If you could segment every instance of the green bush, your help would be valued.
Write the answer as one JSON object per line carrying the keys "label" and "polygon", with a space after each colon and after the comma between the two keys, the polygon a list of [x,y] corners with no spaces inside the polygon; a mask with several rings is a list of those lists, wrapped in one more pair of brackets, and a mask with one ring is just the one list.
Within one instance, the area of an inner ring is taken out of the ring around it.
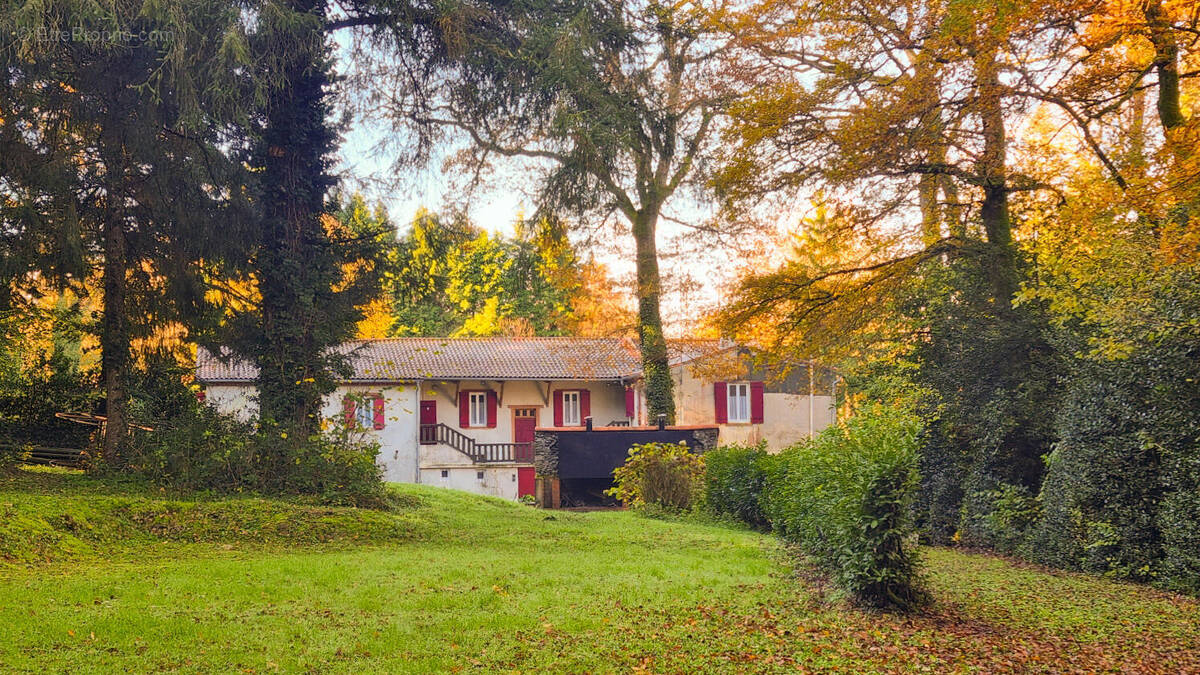
{"label": "green bush", "polygon": [[1172,590],[1200,595],[1200,448],[1193,448],[1189,454],[1172,459],[1168,485],[1173,489],[1161,505],[1159,521],[1163,536],[1165,557],[1161,571],[1161,585]]}
{"label": "green bush", "polygon": [[705,458],[691,453],[685,443],[648,443],[632,446],[625,464],[614,470],[614,487],[606,491],[608,495],[617,498],[625,505],[635,509],[660,509],[671,512],[687,511],[696,503],[703,490]]}
{"label": "green bush", "polygon": [[906,413],[880,406],[855,415],[847,423],[825,430],[816,439],[787,449],[767,465],[766,487],[762,501],[764,511],[777,533],[795,545],[840,588],[861,604],[884,608],[909,609],[926,602],[916,547],[916,531],[911,518],[911,505],[917,485],[916,452],[919,423]]}
{"label": "green bush", "polygon": [[1023,486],[1002,484],[988,496],[992,508],[983,518],[988,537],[999,551],[1028,557],[1030,553],[1030,538],[1033,530],[1041,517],[1041,504],[1039,499]]}
{"label": "green bush", "polygon": [[195,406],[150,432],[135,435],[119,470],[143,475],[155,483],[183,490],[209,490],[220,493],[292,494],[315,495],[324,503],[334,505],[379,507],[388,504],[388,495],[377,463],[378,445],[357,437],[335,425],[333,431],[306,438],[299,438],[280,428],[254,425],[219,413],[207,406]]}
{"label": "green bush", "polygon": [[[1061,438],[1049,458],[1047,474],[1041,489],[1045,514],[1036,527],[1030,556],[1039,563],[1145,581],[1156,580],[1163,557],[1163,539],[1156,520],[1164,496],[1162,446],[1153,439],[1165,437],[1155,429],[1155,399],[1145,364],[1135,359],[1116,362],[1079,364],[1073,374],[1058,421]],[[1162,430],[1173,436],[1174,430]]]}
{"label": "green bush", "polygon": [[760,497],[765,485],[765,463],[769,456],[763,443],[750,447],[738,445],[724,446],[705,453],[705,503],[714,514],[731,517],[757,528],[765,528],[770,525],[760,503]]}

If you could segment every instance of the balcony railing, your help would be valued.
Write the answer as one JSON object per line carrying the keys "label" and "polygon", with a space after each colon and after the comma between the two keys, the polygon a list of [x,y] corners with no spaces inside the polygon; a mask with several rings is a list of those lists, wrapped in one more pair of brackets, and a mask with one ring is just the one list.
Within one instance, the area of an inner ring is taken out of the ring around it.
{"label": "balcony railing", "polygon": [[419,436],[420,444],[443,444],[452,447],[466,455],[477,463],[523,462],[533,463],[533,446],[532,442],[516,443],[481,443],[457,430],[442,423],[420,425]]}

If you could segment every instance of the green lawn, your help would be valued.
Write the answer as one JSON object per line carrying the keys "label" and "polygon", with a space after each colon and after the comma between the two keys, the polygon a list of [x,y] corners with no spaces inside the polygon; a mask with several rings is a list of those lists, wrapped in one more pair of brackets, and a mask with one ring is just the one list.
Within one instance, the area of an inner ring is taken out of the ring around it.
{"label": "green lawn", "polygon": [[937,599],[936,608],[917,617],[864,613],[824,601],[818,589],[793,574],[772,537],[715,525],[655,521],[624,512],[549,512],[449,491],[403,485],[406,506],[393,515],[262,500],[172,499],[131,486],[114,486],[76,475],[24,472],[0,483],[0,566],[0,670],[10,671],[353,672],[834,672],[1200,672],[1200,603],[1144,588],[1070,574],[1053,574],[986,556],[943,550],[928,550],[927,564]]}

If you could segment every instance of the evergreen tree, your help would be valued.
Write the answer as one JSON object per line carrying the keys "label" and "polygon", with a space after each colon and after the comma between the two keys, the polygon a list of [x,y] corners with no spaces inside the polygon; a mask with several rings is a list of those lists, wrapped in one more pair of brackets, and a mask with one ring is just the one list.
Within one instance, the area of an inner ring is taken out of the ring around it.
{"label": "evergreen tree", "polygon": [[79,283],[95,269],[104,292],[100,334],[106,427],[103,454],[117,462],[128,437],[128,390],[132,340],[174,320],[194,320],[204,309],[200,262],[216,255],[213,243],[229,241],[216,228],[235,219],[228,211],[238,196],[239,169],[223,151],[225,123],[211,115],[235,84],[213,78],[227,62],[221,57],[226,37],[237,34],[238,11],[225,3],[191,3],[169,6],[131,0],[104,5],[68,2],[45,3],[35,12],[4,12],[5,33],[26,36],[2,52],[10,76],[4,94],[5,146],[17,160],[4,166],[12,207],[5,215],[37,258],[26,258],[25,266],[10,267],[11,282],[28,283],[33,271],[57,283]]}
{"label": "evergreen tree", "polygon": [[479,229],[461,216],[443,218],[422,210],[414,219],[411,232],[401,240],[388,283],[396,318],[391,331],[397,335],[447,336],[526,335],[568,335],[573,324],[573,307],[581,292],[580,268],[562,222],[544,218],[532,224],[520,219],[516,224],[516,237],[494,235]]}

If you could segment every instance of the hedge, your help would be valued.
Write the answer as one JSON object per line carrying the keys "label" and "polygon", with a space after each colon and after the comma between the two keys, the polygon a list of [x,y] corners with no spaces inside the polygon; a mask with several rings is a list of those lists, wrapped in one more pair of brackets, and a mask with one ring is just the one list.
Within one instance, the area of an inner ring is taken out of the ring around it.
{"label": "hedge", "polygon": [[761,447],[730,446],[708,453],[707,503],[714,512],[735,516],[752,525],[767,523],[860,605],[908,610],[927,601],[917,555],[916,527],[912,519],[912,502],[918,486],[917,457],[919,422],[909,414],[891,408],[874,407],[852,417],[847,423],[825,430],[814,440],[798,444],[772,456]]}
{"label": "hedge", "polygon": [[760,503],[760,497],[765,485],[767,453],[764,442],[754,446],[728,445],[705,453],[706,476],[705,481],[705,502],[709,510],[720,516],[726,516],[760,529],[769,528],[769,523]]}

